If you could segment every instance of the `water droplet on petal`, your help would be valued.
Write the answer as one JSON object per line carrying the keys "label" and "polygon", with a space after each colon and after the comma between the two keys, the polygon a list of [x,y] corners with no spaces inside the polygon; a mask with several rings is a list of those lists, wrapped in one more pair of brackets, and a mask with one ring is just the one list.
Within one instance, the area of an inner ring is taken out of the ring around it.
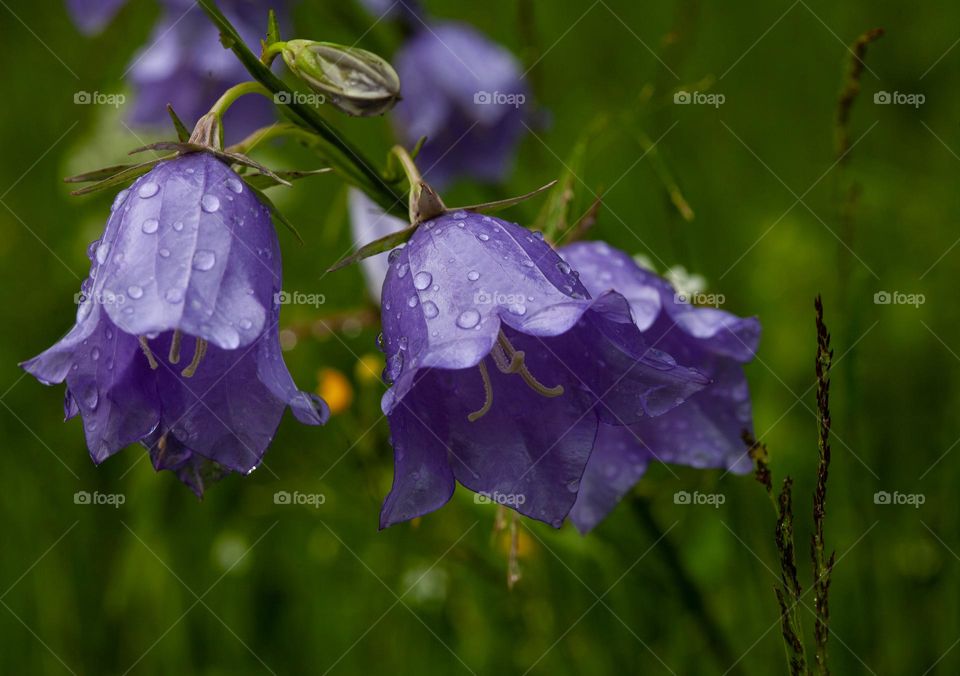
{"label": "water droplet on petal", "polygon": [[159,220],[152,218],[144,221],[142,225],[142,231],[146,234],[152,234],[157,232],[159,225]]}
{"label": "water droplet on petal", "polygon": [[91,352],[91,358],[95,361],[99,359],[100,354],[100,350],[98,347],[94,347]]}
{"label": "water droplet on petal", "polygon": [[165,298],[168,302],[173,303],[179,303],[183,301],[183,290],[176,288],[169,288],[165,294]]}
{"label": "water droplet on petal", "polygon": [[508,307],[508,311],[512,314],[516,315],[521,316],[525,315],[527,310],[525,306],[521,304],[513,304]]}
{"label": "water droplet on petal", "polygon": [[476,327],[480,322],[481,317],[479,311],[472,309],[461,312],[456,321],[457,326],[461,328],[468,329]]}
{"label": "water droplet on petal", "polygon": [[571,267],[564,261],[559,261],[556,265],[557,269],[563,274],[569,274],[571,271]]}
{"label": "water droplet on petal", "polygon": [[161,248],[158,252],[161,257],[164,258],[168,258],[170,255],[170,250],[166,248]]}
{"label": "water droplet on petal", "polygon": [[214,195],[205,193],[201,199],[201,206],[203,210],[208,213],[216,212],[220,206],[220,200]]}
{"label": "water droplet on petal", "polygon": [[478,280],[480,276],[479,272],[473,270],[469,272],[468,271],[467,278],[469,281],[476,281]]}
{"label": "water droplet on petal", "polygon": [[407,303],[408,307],[413,308],[417,306],[419,302],[418,296],[414,295],[408,299]]}
{"label": "water droplet on petal", "polygon": [[434,318],[438,316],[439,310],[437,306],[434,302],[430,301],[423,302],[423,311],[424,315],[428,318]]}
{"label": "water droplet on petal", "polygon": [[135,300],[141,298],[144,293],[143,288],[137,285],[132,285],[127,288],[127,295],[131,298]]}
{"label": "water droplet on petal", "polygon": [[178,232],[182,231],[184,226],[183,222],[178,220],[173,225],[173,229]]}
{"label": "water droplet on petal", "polygon": [[203,249],[196,251],[193,257],[193,268],[202,271],[207,271],[214,267],[216,260],[215,253],[210,250]]}
{"label": "water droplet on petal", "polygon": [[535,231],[534,230],[533,235],[536,239],[543,241],[544,237],[543,233],[539,231]]}
{"label": "water droplet on petal", "polygon": [[227,186],[233,193],[239,194],[243,191],[243,187],[242,182],[238,179],[233,177],[229,177],[226,181]]}
{"label": "water droplet on petal", "polygon": [[414,287],[419,290],[424,290],[428,288],[432,282],[432,276],[429,272],[421,271],[414,276]]}
{"label": "water droplet on petal", "polygon": [[484,242],[489,240],[489,236],[485,233],[480,233],[477,235],[477,239]]}
{"label": "water droplet on petal", "polygon": [[111,211],[115,211],[125,200],[129,192],[126,188],[117,194],[111,206]]}
{"label": "water droplet on petal", "polygon": [[239,325],[241,329],[245,330],[249,330],[252,326],[252,320],[244,318],[239,321]]}
{"label": "water droplet on petal", "polygon": [[142,184],[138,190],[138,195],[142,198],[149,198],[157,194],[159,187],[157,183],[150,181]]}
{"label": "water droplet on petal", "polygon": [[96,259],[99,264],[104,264],[107,259],[108,253],[109,255],[110,244],[105,242],[99,245],[96,250]]}
{"label": "water droplet on petal", "polygon": [[405,263],[398,266],[397,274],[398,278],[404,278],[409,270],[409,265]]}

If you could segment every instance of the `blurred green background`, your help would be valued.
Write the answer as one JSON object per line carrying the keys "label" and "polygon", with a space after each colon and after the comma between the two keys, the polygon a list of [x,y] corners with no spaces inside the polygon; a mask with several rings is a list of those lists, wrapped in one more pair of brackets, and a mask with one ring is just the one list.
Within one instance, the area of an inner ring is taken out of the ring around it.
{"label": "blurred green background", "polygon": [[[317,369],[334,368],[347,379],[354,402],[323,429],[305,428],[286,418],[263,468],[248,478],[229,477],[199,501],[169,473],[155,475],[142,449],[131,447],[96,469],[89,460],[79,420],[62,423],[62,387],[43,388],[16,366],[56,340],[73,322],[72,298],[87,270],[86,245],[99,236],[112,195],[70,198],[62,176],[122,161],[127,150],[172,132],[126,128],[122,110],[72,103],[76,91],[128,92],[121,78],[132,54],[147,40],[158,10],[151,2],[131,2],[103,34],[90,40],[77,33],[60,2],[5,1],[0,11],[4,47],[0,117],[0,281],[5,291],[0,342],[0,672],[13,674],[500,673],[786,673],[773,588],[777,567],[772,512],[760,486],[749,477],[653,466],[638,488],[639,511],[624,503],[589,537],[524,520],[519,524],[521,581],[507,589],[507,536],[493,532],[496,511],[460,489],[449,505],[417,522],[377,532],[377,513],[393,476],[388,431],[377,404],[384,387],[357,369],[358,358],[376,354],[359,268],[323,273],[350,245],[342,185],[331,176],[310,179],[274,197],[307,238],[304,246],[282,232],[286,288],[327,295],[322,308],[289,307],[282,318],[290,370],[304,389],[336,381]],[[574,186],[582,206],[605,189],[594,238],[703,275],[733,313],[760,316],[765,331],[758,359],[748,367],[758,432],[769,445],[776,479],[794,476],[801,578],[809,588],[809,519],[816,461],[813,297],[822,293],[837,355],[833,379],[834,455],[828,501],[827,542],[838,552],[831,593],[833,673],[957,673],[960,668],[960,542],[956,496],[960,339],[956,287],[960,266],[956,180],[960,167],[957,113],[960,7],[939,3],[802,0],[765,3],[489,0],[483,3],[430,0],[432,14],[469,22],[533,65],[529,78],[550,120],[525,139],[510,183],[496,190],[459,185],[445,196],[454,205],[531,189],[559,175],[576,141],[599,115],[607,124],[592,140]],[[869,52],[849,132],[856,145],[844,167],[836,164],[835,108],[855,37],[876,26],[889,31]],[[298,36],[353,43],[374,20],[346,3],[304,0],[294,11]],[[329,117],[341,131],[378,159],[393,140],[387,122]],[[681,220],[640,140],[648,136],[697,216]],[[306,151],[283,143],[260,151],[256,157],[280,168],[318,166]],[[359,43],[390,55],[400,39],[395,27],[381,21]],[[672,104],[678,88],[723,94],[720,107]],[[674,505],[679,489],[723,494],[721,507]],[[277,490],[325,496],[320,507],[274,504]],[[77,491],[124,495],[123,506],[75,505]],[[923,93],[923,106],[875,104],[877,92]],[[924,295],[922,306],[874,304],[880,291]],[[875,504],[877,491],[924,496],[922,506]],[[528,202],[509,213],[522,223],[532,220],[540,204]],[[862,188],[850,219],[840,205],[853,184]],[[355,315],[335,336],[317,330],[317,318],[336,324]],[[810,634],[813,596],[800,614]]]}

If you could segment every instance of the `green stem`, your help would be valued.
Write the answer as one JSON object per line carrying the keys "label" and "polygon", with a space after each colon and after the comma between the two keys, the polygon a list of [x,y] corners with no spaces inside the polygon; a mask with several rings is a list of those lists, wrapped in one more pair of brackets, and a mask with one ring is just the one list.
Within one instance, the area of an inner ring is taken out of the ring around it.
{"label": "green stem", "polygon": [[259,94],[267,98],[272,100],[273,96],[272,92],[258,82],[253,81],[249,81],[232,86],[227,89],[213,105],[209,112],[217,113],[221,117],[232,104],[241,97],[248,94]]}
{"label": "green stem", "polygon": [[[393,214],[402,215],[403,195],[398,194],[381,176],[371,163],[365,159],[359,151],[338,135],[316,110],[307,105],[294,100],[283,105],[283,109],[291,115],[295,121],[315,132],[337,153],[341,162],[352,165],[363,179],[359,186],[382,207]],[[222,37],[253,78],[273,94],[288,90],[287,86],[263,64],[260,60],[245,44],[237,31],[217,7],[213,0],[198,0],[201,7],[220,31]]]}

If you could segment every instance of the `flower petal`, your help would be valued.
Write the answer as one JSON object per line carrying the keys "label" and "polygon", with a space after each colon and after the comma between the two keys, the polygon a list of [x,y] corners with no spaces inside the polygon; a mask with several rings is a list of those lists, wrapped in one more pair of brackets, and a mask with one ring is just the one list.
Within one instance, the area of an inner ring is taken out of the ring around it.
{"label": "flower petal", "polygon": [[133,184],[123,206],[116,210],[121,222],[114,232],[107,231],[104,241],[109,247],[109,260],[100,267],[94,289],[125,300],[105,307],[113,323],[130,335],[148,335],[176,329],[201,338],[227,350],[248,345],[260,335],[272,304],[272,290],[279,279],[279,250],[267,209],[224,163],[205,153],[194,153],[160,164]]}

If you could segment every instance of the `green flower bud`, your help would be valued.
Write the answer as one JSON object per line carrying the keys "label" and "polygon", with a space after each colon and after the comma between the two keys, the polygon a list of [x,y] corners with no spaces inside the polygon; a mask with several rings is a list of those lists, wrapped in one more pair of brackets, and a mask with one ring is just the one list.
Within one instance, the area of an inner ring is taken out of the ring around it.
{"label": "green flower bud", "polygon": [[330,103],[341,111],[354,116],[371,116],[383,114],[392,108],[399,99],[400,83],[397,73],[388,62],[372,52],[358,48],[344,46],[332,43],[298,39],[285,42],[282,46],[282,56],[290,70],[313,90],[328,97]]}

